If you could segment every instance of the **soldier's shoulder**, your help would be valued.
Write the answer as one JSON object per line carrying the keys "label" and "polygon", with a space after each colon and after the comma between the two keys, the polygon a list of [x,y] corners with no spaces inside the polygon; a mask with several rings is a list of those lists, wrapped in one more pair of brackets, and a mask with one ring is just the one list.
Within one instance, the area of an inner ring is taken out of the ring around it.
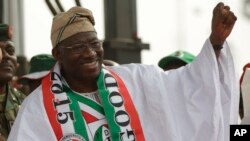
{"label": "soldier's shoulder", "polygon": [[10,92],[10,93],[13,99],[19,101],[21,103],[24,99],[25,97],[26,99],[26,95],[20,91],[15,88],[11,87],[9,88]]}

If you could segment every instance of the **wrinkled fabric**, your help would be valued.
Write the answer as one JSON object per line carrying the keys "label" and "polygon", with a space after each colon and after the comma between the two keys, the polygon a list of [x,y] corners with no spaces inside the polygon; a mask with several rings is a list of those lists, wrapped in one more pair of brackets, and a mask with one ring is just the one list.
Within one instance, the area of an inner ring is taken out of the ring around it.
{"label": "wrinkled fabric", "polygon": [[[209,40],[207,40],[204,45],[200,53],[193,62],[175,71],[165,72],[157,66],[149,65],[132,64],[109,67],[120,76],[126,85],[138,113],[146,141],[229,141],[229,124],[237,124],[238,112],[238,96],[239,92],[238,81],[235,75],[234,65],[230,51],[225,43],[217,62],[213,49]],[[55,141],[56,139],[47,117],[44,107],[41,86],[26,98],[22,106],[9,137],[8,141]]]}

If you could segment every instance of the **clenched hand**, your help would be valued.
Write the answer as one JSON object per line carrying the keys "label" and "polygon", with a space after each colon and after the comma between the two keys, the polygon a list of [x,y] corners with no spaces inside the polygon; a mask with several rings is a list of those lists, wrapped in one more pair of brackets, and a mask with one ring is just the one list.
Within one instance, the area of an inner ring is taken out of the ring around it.
{"label": "clenched hand", "polygon": [[225,5],[223,5],[225,4],[221,2],[217,4],[213,11],[212,26],[212,32],[210,36],[210,40],[213,46],[218,46],[223,45],[223,44],[226,39],[230,34],[232,30],[237,19],[237,18],[231,10],[230,12],[230,7]]}

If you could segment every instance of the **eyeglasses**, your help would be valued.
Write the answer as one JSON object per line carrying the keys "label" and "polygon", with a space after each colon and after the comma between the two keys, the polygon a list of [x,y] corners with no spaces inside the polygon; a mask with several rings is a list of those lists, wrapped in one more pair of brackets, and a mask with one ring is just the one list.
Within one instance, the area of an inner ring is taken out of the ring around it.
{"label": "eyeglasses", "polygon": [[71,46],[59,46],[61,45],[57,46],[64,49],[68,49],[71,53],[78,54],[82,53],[84,50],[84,49],[88,47],[94,50],[95,51],[100,51],[102,47],[102,41],[98,40],[97,41],[89,42],[90,43],[86,42],[75,44]]}

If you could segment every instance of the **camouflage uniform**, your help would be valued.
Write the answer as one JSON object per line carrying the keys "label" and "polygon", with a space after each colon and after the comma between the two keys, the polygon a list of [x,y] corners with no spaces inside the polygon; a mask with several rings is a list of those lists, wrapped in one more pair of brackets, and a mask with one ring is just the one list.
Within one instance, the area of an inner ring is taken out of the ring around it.
{"label": "camouflage uniform", "polygon": [[[17,113],[22,102],[25,97],[21,92],[14,88],[12,88],[8,85],[7,84],[6,89],[4,94],[0,94],[0,134],[6,138],[7,138],[10,131],[10,129],[17,115]],[[7,101],[6,103],[6,96],[8,96]]]}

